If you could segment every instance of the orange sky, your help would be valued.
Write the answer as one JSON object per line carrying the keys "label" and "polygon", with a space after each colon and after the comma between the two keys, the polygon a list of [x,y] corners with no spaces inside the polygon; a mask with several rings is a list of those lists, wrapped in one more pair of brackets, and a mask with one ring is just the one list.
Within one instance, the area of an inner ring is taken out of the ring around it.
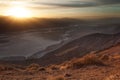
{"label": "orange sky", "polygon": [[[120,5],[119,3],[120,1],[116,0],[101,0],[101,3],[100,0],[88,0],[90,1],[86,0],[87,1],[81,0],[74,0],[76,1],[70,0],[65,0],[67,1],[61,0],[43,0],[45,1],[33,0],[34,1],[29,0],[23,1],[25,0],[0,0],[0,15],[5,15],[5,13],[8,13],[9,14],[8,10],[19,6],[22,7],[27,8],[27,9],[33,18],[34,17],[72,17],[77,18],[75,17],[79,18],[90,17],[94,17],[111,16],[120,16]],[[99,5],[98,3],[99,1]],[[104,2],[104,6],[103,4]],[[112,4],[113,3],[115,4]]]}

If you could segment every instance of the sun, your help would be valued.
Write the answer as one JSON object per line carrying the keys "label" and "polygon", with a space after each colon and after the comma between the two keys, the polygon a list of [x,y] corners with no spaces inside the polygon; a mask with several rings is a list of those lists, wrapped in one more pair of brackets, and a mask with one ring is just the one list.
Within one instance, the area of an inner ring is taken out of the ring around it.
{"label": "sun", "polygon": [[16,6],[14,7],[12,7],[7,10],[5,14],[8,16],[10,16],[18,18],[25,18],[32,17],[31,13],[30,12],[27,8],[23,7],[18,6],[20,7]]}

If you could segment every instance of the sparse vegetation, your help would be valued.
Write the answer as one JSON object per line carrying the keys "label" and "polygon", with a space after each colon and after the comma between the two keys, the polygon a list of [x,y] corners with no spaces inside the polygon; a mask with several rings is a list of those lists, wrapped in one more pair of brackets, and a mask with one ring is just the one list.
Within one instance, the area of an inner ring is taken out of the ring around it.
{"label": "sparse vegetation", "polygon": [[[81,79],[86,80],[119,80],[120,78],[119,72],[120,63],[119,65],[120,59],[119,54],[114,54],[110,55],[104,54],[99,55],[97,54],[91,53],[79,58],[75,58],[69,61],[67,61],[59,65],[51,64],[53,65],[47,66],[41,66],[38,64],[36,64],[34,63],[27,66],[17,65],[0,65],[0,80],[33,80],[77,80]],[[112,61],[108,59],[115,59],[113,60]],[[112,66],[106,66],[107,64]],[[117,73],[119,74],[116,74]]]}
{"label": "sparse vegetation", "polygon": [[60,76],[56,76],[54,77],[55,76],[50,77],[50,80],[66,80],[64,76],[58,75]]}
{"label": "sparse vegetation", "polygon": [[95,54],[91,54],[87,55],[79,59],[74,60],[74,61],[69,64],[69,67],[77,69],[76,68],[86,67],[84,66],[94,65],[101,66],[105,65],[102,60],[98,58]]}
{"label": "sparse vegetation", "polygon": [[107,55],[102,55],[101,54],[100,59],[106,61],[110,59],[111,58]]}
{"label": "sparse vegetation", "polygon": [[54,70],[59,70],[60,69],[58,65],[51,65],[49,68],[49,69]]}
{"label": "sparse vegetation", "polygon": [[12,66],[4,65],[0,65],[0,71],[7,71],[12,70],[16,70],[16,68]]}
{"label": "sparse vegetation", "polygon": [[28,72],[30,72],[39,71],[40,65],[38,64],[33,64],[29,65],[26,69]]}
{"label": "sparse vegetation", "polygon": [[116,73],[114,74],[112,74],[106,77],[105,80],[120,80],[120,74]]}
{"label": "sparse vegetation", "polygon": [[42,67],[41,68],[40,66],[39,71],[46,71],[46,68]]}

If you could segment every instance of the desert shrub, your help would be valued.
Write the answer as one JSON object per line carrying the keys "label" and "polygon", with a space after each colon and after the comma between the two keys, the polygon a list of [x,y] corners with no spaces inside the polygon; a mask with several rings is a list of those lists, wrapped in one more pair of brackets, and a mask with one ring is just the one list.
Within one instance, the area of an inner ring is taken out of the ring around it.
{"label": "desert shrub", "polygon": [[95,54],[90,54],[88,55],[87,55],[83,57],[72,62],[71,63],[69,67],[76,68],[80,68],[85,66],[94,65],[101,66],[105,65],[102,60],[98,58]]}
{"label": "desert shrub", "polygon": [[63,76],[67,77],[71,77],[72,75],[73,74],[67,73]]}
{"label": "desert shrub", "polygon": [[25,70],[27,68],[25,66],[21,65],[14,65],[14,67],[21,70]]}
{"label": "desert shrub", "polygon": [[59,70],[59,66],[57,65],[52,65],[48,67],[50,68],[48,69],[55,70]]}
{"label": "desert shrub", "polygon": [[0,71],[2,71],[6,68],[4,66],[0,65]]}
{"label": "desert shrub", "polygon": [[68,65],[61,65],[60,68],[60,70],[66,70],[68,67]]}
{"label": "desert shrub", "polygon": [[64,76],[58,75],[60,76],[51,77],[47,80],[66,80]]}
{"label": "desert shrub", "polygon": [[120,74],[113,74],[111,75],[106,77],[104,80],[120,80]]}
{"label": "desert shrub", "polygon": [[41,68],[40,66],[39,71],[46,71],[46,68],[42,67]]}
{"label": "desert shrub", "polygon": [[2,66],[0,66],[0,71],[4,71],[6,69]]}
{"label": "desert shrub", "polygon": [[38,71],[40,67],[40,65],[38,64],[31,64],[25,69],[28,71]]}
{"label": "desert shrub", "polygon": [[0,65],[0,71],[5,71],[12,70],[16,70],[13,66],[7,65]]}
{"label": "desert shrub", "polygon": [[5,67],[5,70],[15,70],[15,68],[11,66],[9,67]]}
{"label": "desert shrub", "polygon": [[107,55],[102,55],[101,54],[100,59],[105,61],[110,59],[111,58]]}

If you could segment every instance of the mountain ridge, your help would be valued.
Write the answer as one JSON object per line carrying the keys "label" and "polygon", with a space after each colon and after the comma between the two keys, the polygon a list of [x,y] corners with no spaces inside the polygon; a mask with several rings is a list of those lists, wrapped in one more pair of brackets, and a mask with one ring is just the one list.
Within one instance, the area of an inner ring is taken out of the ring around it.
{"label": "mountain ridge", "polygon": [[58,64],[63,62],[64,61],[70,60],[70,59],[84,56],[86,54],[92,51],[96,51],[94,52],[99,51],[105,49],[118,44],[119,42],[120,44],[120,33],[114,34],[106,34],[97,33],[89,35],[88,35],[81,38],[79,38],[68,43],[64,45],[58,49],[53,51],[38,59],[32,61],[35,62],[36,64],[36,62],[44,65],[56,63]]}

